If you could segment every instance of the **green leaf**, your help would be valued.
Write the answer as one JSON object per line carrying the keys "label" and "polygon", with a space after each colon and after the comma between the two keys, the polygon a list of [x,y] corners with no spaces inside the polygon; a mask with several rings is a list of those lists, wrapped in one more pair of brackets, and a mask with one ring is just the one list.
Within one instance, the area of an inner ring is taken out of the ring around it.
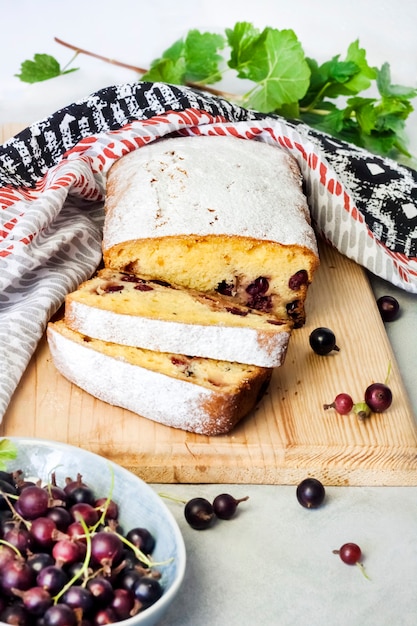
{"label": "green leaf", "polygon": [[400,155],[404,155],[407,157],[411,157],[407,147],[407,142],[405,138],[395,133],[391,132],[392,133],[381,134],[361,135],[361,145],[366,149],[374,154],[378,154],[396,159],[398,159]]}
{"label": "green leaf", "polygon": [[369,66],[366,57],[366,53],[365,49],[359,47],[359,41],[357,40],[349,45],[345,62],[355,64],[357,69],[355,73],[353,73],[349,80],[345,82],[343,86],[346,91],[346,95],[353,95],[359,93],[368,89],[376,78],[377,72],[375,68]]}
{"label": "green leaf", "polygon": [[237,71],[239,77],[249,79],[257,84],[245,96],[245,105],[265,113],[279,110],[284,105],[291,105],[299,100],[305,93],[308,87],[310,75],[310,70],[305,60],[304,52],[293,30],[279,30],[267,27],[261,33],[246,23],[238,23],[233,31],[228,31],[228,41],[231,48],[231,55],[228,65]]}
{"label": "green leaf", "polygon": [[401,155],[409,156],[405,134],[405,122],[402,118],[404,112],[395,106],[390,107],[374,98],[367,98],[356,96],[347,100],[346,108],[337,108],[335,104],[329,101],[322,103],[321,111],[311,110],[301,111],[300,116],[303,121],[313,127],[340,139],[362,147],[374,153],[397,158]]}
{"label": "green leaf", "polygon": [[319,66],[315,60],[307,59],[311,72],[310,86],[301,104],[302,107],[321,108],[321,102],[327,98],[335,99],[343,95],[348,96],[357,94],[369,88],[377,75],[376,70],[368,65],[365,50],[359,47],[359,43],[357,39],[349,45],[345,61],[340,60],[340,55],[335,56]]}
{"label": "green leaf", "polygon": [[182,39],[176,41],[167,49],[163,53],[161,57],[156,59],[151,63],[149,71],[142,75],[142,80],[156,82],[160,81],[175,84],[184,84],[185,68],[185,44]]}
{"label": "green leaf", "polygon": [[187,64],[186,77],[189,82],[203,82],[207,84],[218,82],[222,76],[219,66],[220,62],[223,61],[223,57],[218,54],[218,50],[224,49],[225,41],[223,36],[217,34],[205,33],[201,33],[197,30],[191,30],[188,34],[185,42],[186,46],[186,60]]}
{"label": "green leaf", "polygon": [[261,34],[259,30],[254,27],[251,23],[245,22],[237,22],[233,29],[226,29],[227,40],[230,47],[230,58],[227,65],[232,69],[235,69],[239,78],[251,78],[252,58],[258,46],[262,46],[265,38],[265,31]]}
{"label": "green leaf", "polygon": [[62,75],[77,71],[78,68],[74,68],[66,70],[62,70],[58,61],[53,56],[46,54],[35,54],[33,60],[26,60],[21,64],[20,73],[15,75],[22,81],[33,84],[33,83],[40,82]]}
{"label": "green leaf", "polygon": [[190,30],[186,38],[176,41],[173,45],[163,52],[162,57],[153,61],[149,71],[142,76],[142,80],[157,81],[163,81],[175,84],[185,84],[189,82],[193,82],[209,84],[221,80],[219,65],[224,58],[217,52],[225,46],[225,38],[219,34],[202,33],[197,30]]}
{"label": "green leaf", "polygon": [[417,96],[417,89],[404,86],[391,84],[391,75],[390,66],[388,63],[384,63],[379,71],[377,71],[377,77],[376,81],[379,92],[383,97],[393,97],[406,100],[409,100]]}
{"label": "green leaf", "polygon": [[317,129],[337,137],[343,130],[345,123],[345,117],[343,109],[339,109],[333,104],[327,103],[320,113],[313,111],[307,111],[301,114],[301,119],[307,124]]}
{"label": "green leaf", "polygon": [[185,76],[186,66],[184,58],[181,58],[175,61],[175,60],[168,58],[161,58],[153,63],[149,71],[142,75],[141,80],[153,82],[165,82],[180,85],[185,83]]}
{"label": "green leaf", "polygon": [[0,469],[5,470],[7,467],[7,462],[12,460],[17,457],[17,448],[14,443],[7,439],[0,439]]}
{"label": "green leaf", "polygon": [[346,117],[348,116],[356,119],[362,131],[366,134],[370,134],[375,129],[377,120],[377,111],[375,107],[376,99],[372,98],[354,97],[347,100],[347,106],[345,110]]}

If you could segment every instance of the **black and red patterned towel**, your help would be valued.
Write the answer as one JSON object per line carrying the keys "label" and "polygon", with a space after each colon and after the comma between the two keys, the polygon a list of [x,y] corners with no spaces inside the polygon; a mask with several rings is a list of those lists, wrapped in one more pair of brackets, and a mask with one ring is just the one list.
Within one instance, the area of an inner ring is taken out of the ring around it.
{"label": "black and red patterned towel", "polygon": [[93,273],[101,260],[102,209],[107,172],[112,163],[123,155],[161,137],[171,134],[228,134],[249,140],[263,141],[280,146],[292,154],[298,162],[305,181],[307,197],[316,229],[342,253],[377,275],[410,292],[417,294],[417,172],[393,161],[376,156],[298,123],[240,108],[223,99],[205,95],[191,89],[164,84],[142,82],[108,87],[33,124],[0,147],[0,359],[3,374],[0,381],[0,421],[52,314],[60,307],[66,294]]}

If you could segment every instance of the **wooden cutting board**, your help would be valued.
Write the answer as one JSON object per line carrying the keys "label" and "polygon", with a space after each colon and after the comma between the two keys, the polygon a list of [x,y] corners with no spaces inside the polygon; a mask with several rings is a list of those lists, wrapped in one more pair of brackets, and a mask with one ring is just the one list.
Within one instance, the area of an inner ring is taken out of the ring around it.
{"label": "wooden cutting board", "polygon": [[[417,429],[411,406],[364,270],[326,244],[321,243],[321,264],[307,299],[307,323],[304,328],[294,331],[284,366],[275,370],[269,390],[256,411],[245,419],[227,436],[205,437],[162,426],[125,410],[105,404],[69,383],[53,367],[45,338],[41,342],[13,398],[0,428],[0,435],[48,438],[89,449],[125,466],[148,482],[295,484],[308,475],[314,475],[328,485],[417,485]],[[323,411],[323,404],[332,402],[337,393],[348,392],[359,402],[368,383],[385,381],[390,366],[389,383],[395,400],[388,411],[362,422],[353,415],[341,417],[331,410]],[[316,326],[328,326],[335,332],[340,351],[324,357],[317,356],[309,346],[308,336]],[[0,141],[17,132],[22,126],[8,125],[0,128]]]}

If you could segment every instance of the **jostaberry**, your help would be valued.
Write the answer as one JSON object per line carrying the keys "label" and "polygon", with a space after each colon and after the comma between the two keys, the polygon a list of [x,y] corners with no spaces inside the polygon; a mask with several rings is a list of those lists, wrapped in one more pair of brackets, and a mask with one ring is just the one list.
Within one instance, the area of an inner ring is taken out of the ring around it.
{"label": "jostaberry", "polygon": [[393,398],[391,389],[384,383],[373,383],[366,388],[364,399],[365,402],[373,412],[378,413],[384,412],[386,410],[391,406],[392,400]]}
{"label": "jostaberry", "polygon": [[161,573],[153,568],[150,555],[154,549],[156,538],[144,527],[135,527],[125,534],[118,521],[119,507],[110,497],[97,497],[79,474],[74,481],[68,477],[64,488],[58,487],[53,473],[50,484],[41,487],[41,481],[25,480],[23,472],[17,474],[2,474],[3,492],[0,532],[0,621],[25,626],[34,623],[44,626],[99,625],[121,621],[145,609],[159,599],[164,592],[160,581]]}
{"label": "jostaberry", "polygon": [[355,565],[359,567],[366,578],[368,577],[362,564],[360,561],[362,556],[362,552],[360,547],[357,543],[349,542],[344,544],[337,550],[333,550],[333,553],[339,555],[340,559],[345,563],[349,565]]}
{"label": "jostaberry", "polygon": [[335,409],[338,414],[343,415],[347,415],[352,411],[354,404],[352,397],[348,394],[344,393],[339,393],[335,398],[333,402],[329,404],[324,404],[323,407],[326,411],[327,410],[332,408]]}
{"label": "jostaberry", "polygon": [[215,515],[212,504],[207,499],[199,497],[195,497],[187,502],[184,509],[184,515],[189,525],[196,530],[201,530],[206,529],[212,525],[215,519]]}
{"label": "jostaberry", "polygon": [[306,508],[318,508],[324,502],[325,496],[325,489],[322,483],[318,479],[311,477],[312,478],[307,478],[300,482],[296,490],[296,496],[299,503]]}
{"label": "jostaberry", "polygon": [[240,503],[248,500],[248,496],[238,499],[235,498],[231,495],[226,493],[224,494],[220,494],[216,496],[213,502],[213,509],[217,518],[225,520],[229,520],[235,515],[237,508]]}
{"label": "jostaberry", "polygon": [[377,300],[377,304],[381,317],[384,322],[389,322],[394,321],[398,317],[400,309],[400,305],[396,298],[388,295],[384,295]]}
{"label": "jostaberry", "polygon": [[47,512],[49,504],[49,497],[47,492],[43,489],[35,485],[31,485],[22,490],[17,501],[18,507],[21,514],[26,520],[32,520],[37,517],[45,515]]}
{"label": "jostaberry", "polygon": [[319,355],[323,356],[327,355],[333,351],[339,351],[340,349],[336,343],[336,338],[334,333],[331,329],[324,327],[318,327],[311,332],[309,339],[310,346],[315,353]]}

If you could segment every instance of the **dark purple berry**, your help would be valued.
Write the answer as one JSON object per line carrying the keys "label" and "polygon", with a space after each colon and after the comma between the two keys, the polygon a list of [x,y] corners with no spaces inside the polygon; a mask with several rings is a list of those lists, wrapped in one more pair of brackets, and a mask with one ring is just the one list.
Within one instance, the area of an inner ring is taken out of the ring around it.
{"label": "dark purple berry", "polygon": [[146,528],[137,527],[132,529],[127,533],[126,538],[127,540],[140,550],[147,555],[150,555],[154,549],[155,545],[155,540],[153,536]]}
{"label": "dark purple berry", "polygon": [[196,497],[187,502],[184,509],[184,515],[189,525],[196,530],[201,530],[210,527],[214,521],[215,515],[212,504],[204,498]]}
{"label": "dark purple berry", "polygon": [[398,316],[400,308],[399,302],[392,296],[386,295],[381,297],[377,300],[377,304],[381,317],[384,322],[390,322],[395,320]]}
{"label": "dark purple berry", "polygon": [[393,397],[390,388],[386,384],[382,383],[373,383],[366,389],[364,399],[367,405],[373,412],[378,413],[384,412],[386,410],[391,406]]}
{"label": "dark purple berry", "polygon": [[142,576],[136,583],[133,588],[133,592],[136,599],[140,602],[143,607],[148,607],[155,603],[162,595],[162,588],[160,584],[156,579],[149,576]]}
{"label": "dark purple berry", "polygon": [[124,286],[123,285],[108,283],[102,287],[103,291],[107,293],[115,293],[120,292],[124,290]]}
{"label": "dark purple berry", "polygon": [[314,478],[305,478],[297,487],[296,494],[298,502],[305,508],[318,508],[323,503],[325,496],[325,489],[322,483],[318,480]]}
{"label": "dark purple berry", "polygon": [[228,283],[227,281],[223,280],[217,286],[216,291],[222,295],[231,296],[232,296],[235,289],[235,285],[232,283]]}
{"label": "dark purple berry", "polygon": [[269,282],[267,278],[261,276],[257,278],[251,283],[250,283],[246,289],[246,292],[252,296],[257,296],[265,294],[269,288]]}
{"label": "dark purple berry", "polygon": [[77,622],[76,615],[72,608],[64,604],[59,603],[48,608],[43,617],[42,622],[44,626],[76,626]]}
{"label": "dark purple berry", "polygon": [[152,286],[148,284],[143,282],[136,283],[134,289],[140,291],[144,292],[147,291],[152,291],[154,290]]}
{"label": "dark purple berry", "polygon": [[20,604],[13,604],[8,606],[1,612],[0,619],[2,624],[10,624],[16,626],[31,626],[33,620],[30,616],[27,610]]}
{"label": "dark purple berry", "polygon": [[47,492],[42,488],[34,485],[30,485],[22,490],[17,501],[21,515],[28,520],[32,520],[37,517],[45,515],[48,509],[49,503],[49,497]]}
{"label": "dark purple berry", "polygon": [[291,290],[297,290],[303,285],[309,284],[308,283],[308,274],[306,270],[300,270],[290,277],[288,285]]}
{"label": "dark purple berry", "polygon": [[309,342],[311,347],[316,354],[323,356],[328,354],[333,351],[339,351],[340,349],[336,344],[336,340],[334,332],[330,329],[325,327],[319,327],[312,331],[309,337]]}
{"label": "dark purple berry", "polygon": [[213,502],[213,509],[217,517],[221,519],[228,520],[232,518],[235,514],[238,506],[241,502],[248,500],[249,496],[244,497],[239,499],[235,499],[232,495],[225,493],[226,494],[221,494],[216,497]]}

